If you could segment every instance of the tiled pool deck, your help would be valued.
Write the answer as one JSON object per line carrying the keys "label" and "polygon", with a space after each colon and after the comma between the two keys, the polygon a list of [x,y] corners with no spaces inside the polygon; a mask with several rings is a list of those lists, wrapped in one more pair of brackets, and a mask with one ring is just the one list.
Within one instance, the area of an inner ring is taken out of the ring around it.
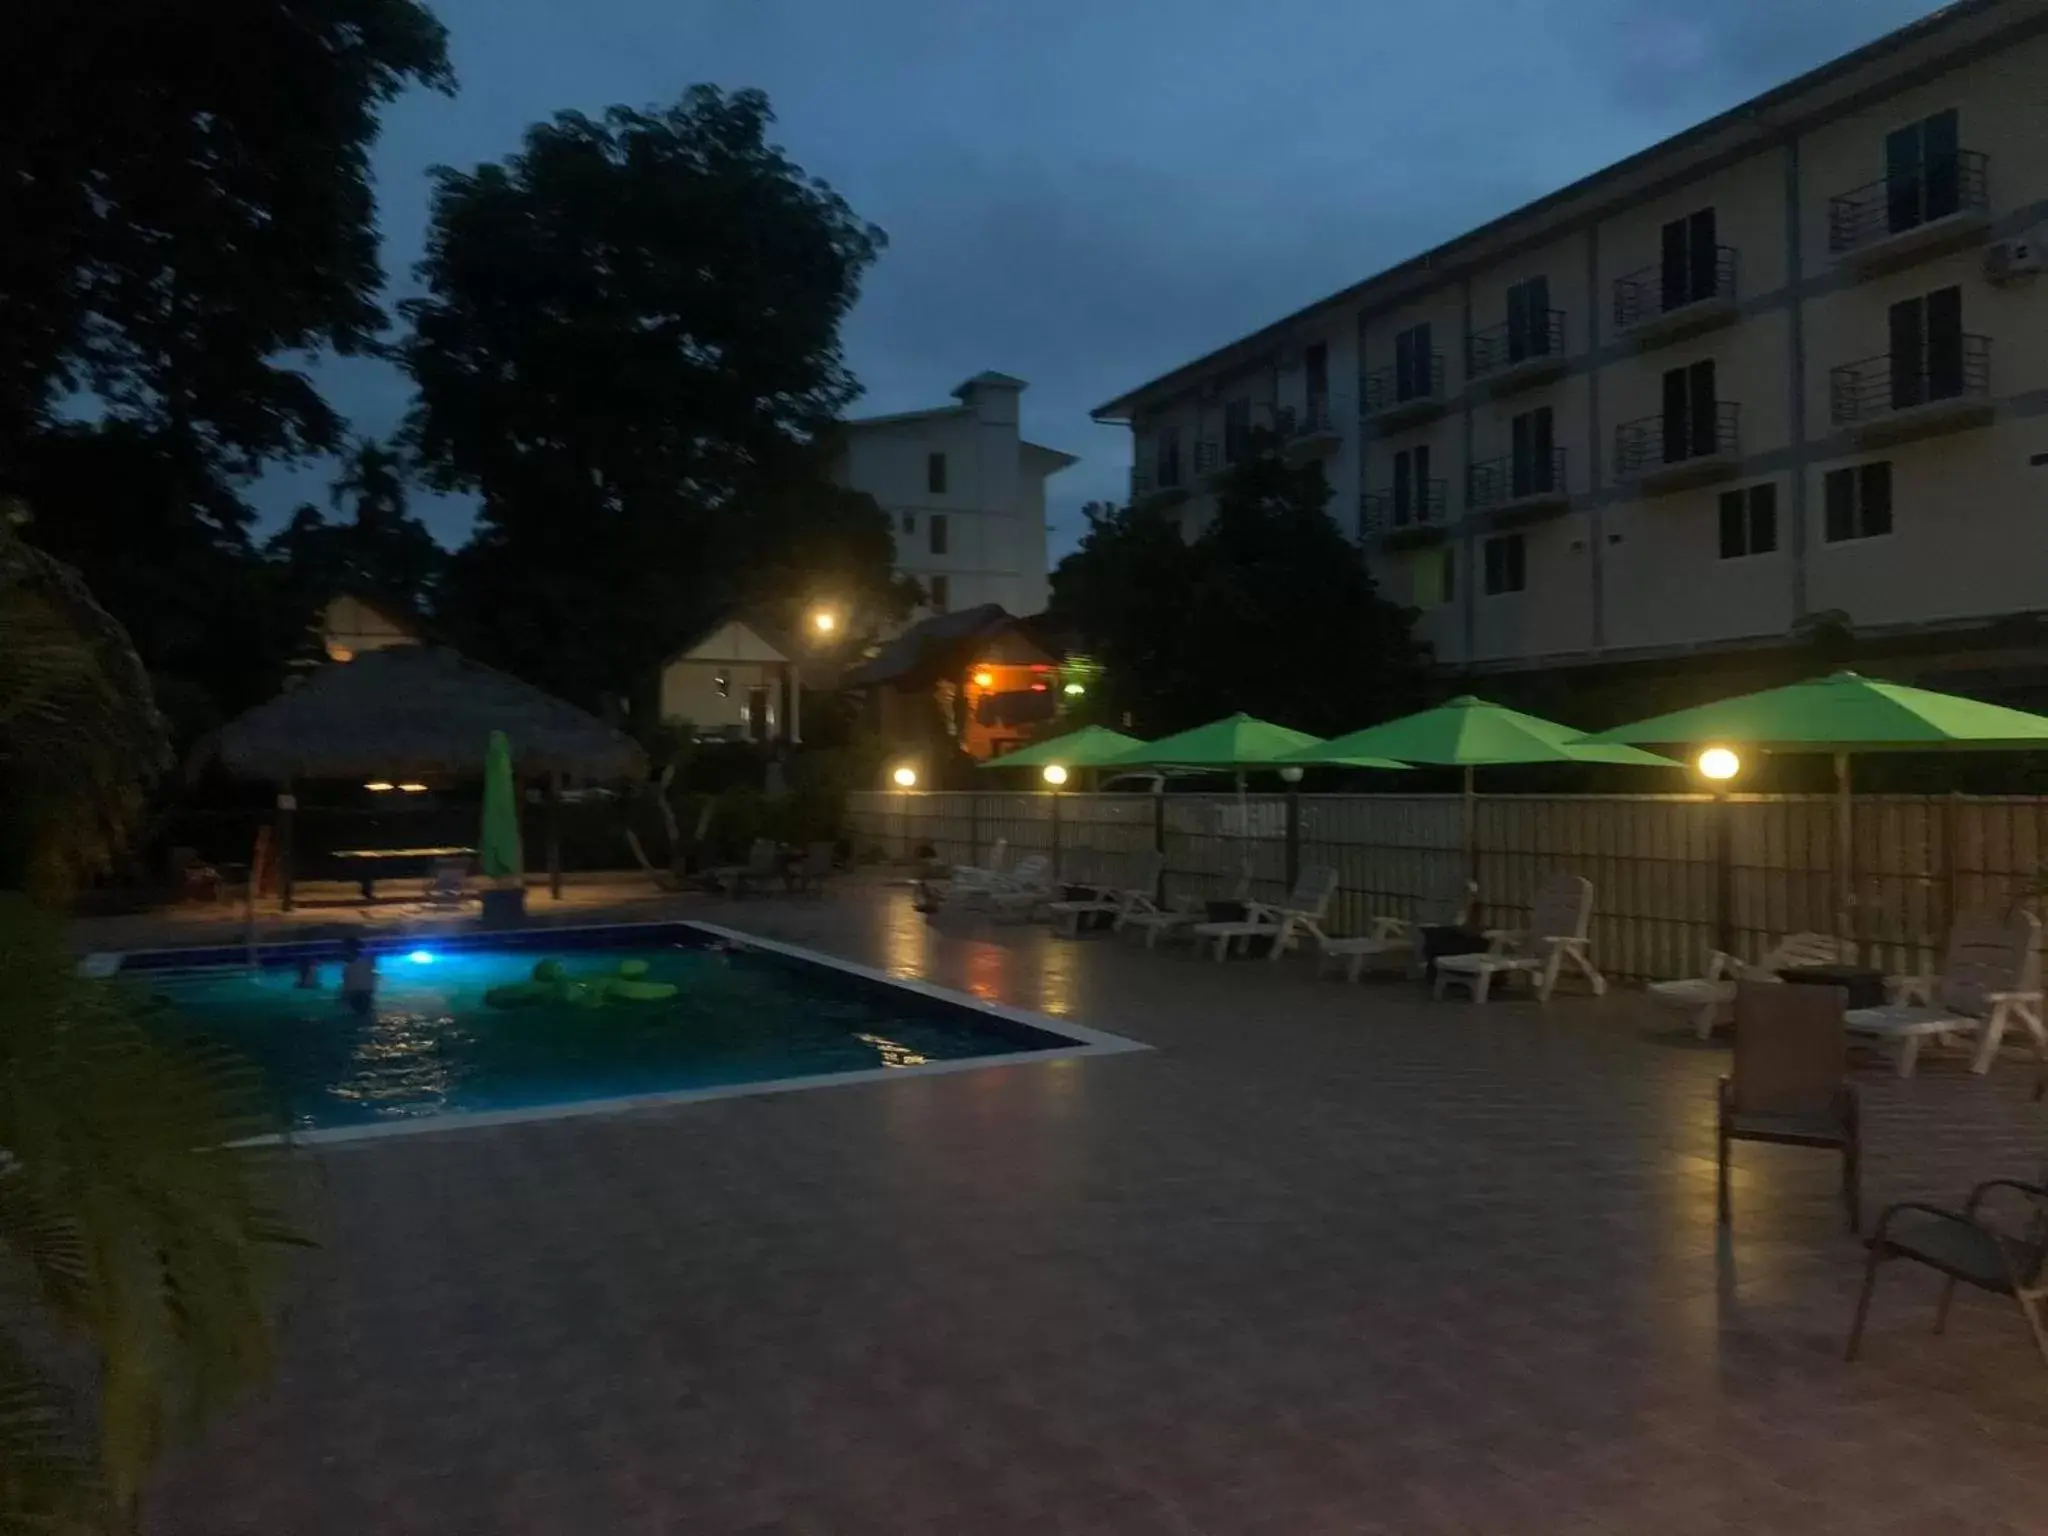
{"label": "tiled pool deck", "polygon": [[[2011,1305],[1965,1295],[1944,1338],[1929,1336],[1936,1282],[1899,1266],[1885,1276],[1862,1363],[1840,1363],[1861,1252],[1840,1226],[1827,1153],[1741,1146],[1733,1249],[1719,1252],[1713,1223],[1712,1082],[1726,1060],[1635,998],[1433,1005],[1403,984],[1319,983],[1306,963],[1228,965],[1018,927],[927,926],[900,890],[853,889],[822,902],[764,901],[716,909],[717,920],[1149,1041],[1151,1052],[368,1144],[324,1156],[323,1239],[292,1299],[280,1379],[164,1477],[150,1529],[204,1536],[598,1533],[1285,1533],[2038,1532],[2048,1518],[2048,1380]],[[1982,1080],[1940,1063],[1909,1083],[1866,1070],[1867,1211],[1908,1195],[1955,1203],[1977,1178],[2040,1172],[2044,1112],[2017,1064]]]}

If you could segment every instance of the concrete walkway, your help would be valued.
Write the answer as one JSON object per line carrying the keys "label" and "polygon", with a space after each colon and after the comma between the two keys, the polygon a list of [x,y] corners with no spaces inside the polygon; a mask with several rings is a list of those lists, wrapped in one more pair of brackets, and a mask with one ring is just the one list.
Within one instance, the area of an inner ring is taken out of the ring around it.
{"label": "concrete walkway", "polygon": [[[1013,927],[926,923],[901,891],[859,887],[822,902],[761,901],[707,910],[721,921],[1149,1041],[1157,1051],[355,1146],[324,1157],[323,1240],[292,1300],[279,1381],[164,1476],[150,1528],[199,1536],[593,1533],[1180,1533],[1952,1533],[2037,1531],[2048,1509],[2048,1381],[2011,1306],[1964,1296],[1944,1338],[1930,1337],[1935,1282],[1898,1268],[1881,1287],[1863,1363],[1840,1363],[1861,1251],[1842,1227],[1827,1153],[1741,1146],[1734,1241],[1718,1244],[1713,1219],[1712,1082],[1727,1060],[1637,998],[1433,1005],[1407,984],[1319,982],[1306,963],[1212,962]],[[2042,1112],[2017,1064],[1981,1080],[1940,1062],[1909,1083],[1865,1070],[1868,1212],[1908,1195],[1955,1203],[1977,1178],[2040,1173]]]}

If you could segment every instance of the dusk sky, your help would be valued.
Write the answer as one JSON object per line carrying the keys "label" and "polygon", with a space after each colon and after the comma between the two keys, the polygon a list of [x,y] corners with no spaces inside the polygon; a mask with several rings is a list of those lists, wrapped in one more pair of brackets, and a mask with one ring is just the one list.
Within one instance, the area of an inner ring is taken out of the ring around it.
{"label": "dusk sky", "polygon": [[[1055,553],[1071,546],[1083,501],[1123,494],[1128,434],[1089,421],[1088,409],[1127,387],[1614,160],[1935,8],[1924,0],[1730,0],[1681,10],[1665,0],[1270,0],[1256,7],[1239,0],[1027,0],[436,0],[461,88],[453,99],[415,92],[388,109],[376,167],[392,297],[408,292],[427,214],[427,166],[502,158],[530,123],[560,110],[666,103],[694,82],[765,89],[778,114],[777,143],[890,236],[845,336],[849,360],[866,389],[856,415],[941,405],[959,380],[990,367],[1026,378],[1026,434],[1083,460],[1051,483]],[[328,361],[316,373],[359,432],[388,434],[406,409],[406,381],[384,364]],[[271,475],[254,494],[272,518],[300,500],[324,501],[330,465]],[[427,512],[444,541],[463,538],[468,509],[452,502]]]}

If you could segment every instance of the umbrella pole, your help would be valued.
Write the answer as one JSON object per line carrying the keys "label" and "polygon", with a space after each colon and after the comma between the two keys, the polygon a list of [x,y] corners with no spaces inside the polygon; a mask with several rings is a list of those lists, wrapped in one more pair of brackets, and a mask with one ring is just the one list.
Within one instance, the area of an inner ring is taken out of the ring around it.
{"label": "umbrella pole", "polygon": [[1853,943],[1859,939],[1856,921],[1855,873],[1853,866],[1853,809],[1849,755],[1844,751],[1833,754],[1836,797],[1836,862],[1840,907],[1838,925],[1841,936]]}
{"label": "umbrella pole", "polygon": [[1462,826],[1467,882],[1472,891],[1476,892],[1478,885],[1478,852],[1476,830],[1476,810],[1475,769],[1469,764],[1463,768]]}

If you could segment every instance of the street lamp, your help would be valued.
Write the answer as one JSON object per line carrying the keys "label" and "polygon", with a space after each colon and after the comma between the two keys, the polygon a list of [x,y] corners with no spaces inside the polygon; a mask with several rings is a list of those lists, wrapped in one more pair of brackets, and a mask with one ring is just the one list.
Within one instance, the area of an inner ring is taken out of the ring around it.
{"label": "street lamp", "polygon": [[918,773],[914,767],[906,764],[897,767],[892,771],[891,780],[899,788],[906,790],[914,788],[918,781]]}
{"label": "street lamp", "polygon": [[1295,785],[1300,783],[1304,775],[1303,767],[1296,765],[1289,765],[1279,768],[1279,776],[1282,781],[1290,785]]}
{"label": "street lamp", "polygon": [[1726,747],[1714,746],[1701,751],[1696,761],[1696,768],[1702,777],[1718,784],[1733,780],[1741,771],[1742,763],[1736,752]]}
{"label": "street lamp", "polygon": [[1042,777],[1046,783],[1056,789],[1064,785],[1068,780],[1069,775],[1066,767],[1057,763],[1046,764],[1042,771]]}
{"label": "street lamp", "polygon": [[812,630],[819,638],[829,638],[838,630],[839,618],[835,611],[828,607],[820,606],[813,609],[809,616],[809,623]]}

